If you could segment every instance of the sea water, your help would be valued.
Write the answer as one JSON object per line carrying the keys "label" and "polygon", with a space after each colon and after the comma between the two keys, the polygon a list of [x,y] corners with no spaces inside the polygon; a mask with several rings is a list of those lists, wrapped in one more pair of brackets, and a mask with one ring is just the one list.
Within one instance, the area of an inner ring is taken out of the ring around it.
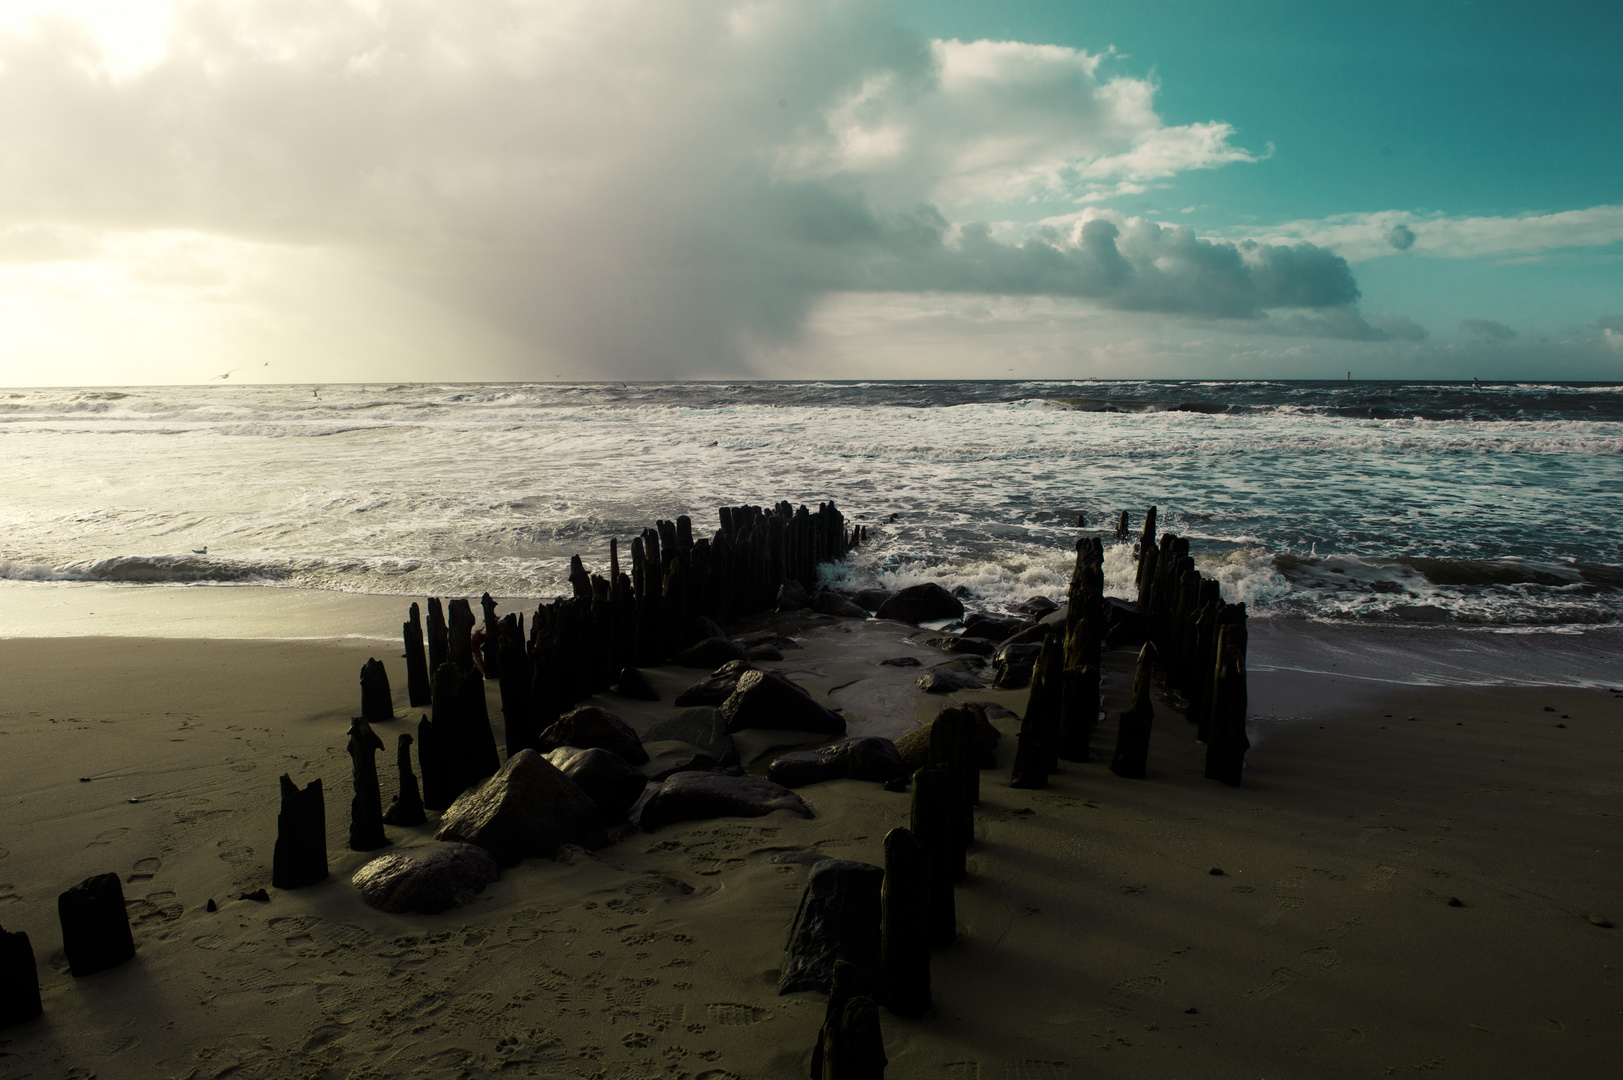
{"label": "sea water", "polygon": [[[1106,593],[1131,597],[1137,537],[1146,507],[1157,506],[1160,529],[1189,538],[1198,568],[1255,617],[1549,631],[1623,623],[1623,386],[1614,383],[993,382],[791,382],[182,387],[0,390],[0,580],[62,591],[89,583],[135,590],[252,584],[340,593],[545,598],[565,592],[569,556],[601,570],[613,536],[624,542],[657,519],[689,514],[701,533],[715,529],[719,505],[835,502],[868,539],[847,561],[824,572],[838,589],[934,580],[968,590],[970,606],[997,612],[1037,594],[1062,595],[1079,534],[1106,538]],[[1121,510],[1132,524],[1127,541],[1114,538]]]}

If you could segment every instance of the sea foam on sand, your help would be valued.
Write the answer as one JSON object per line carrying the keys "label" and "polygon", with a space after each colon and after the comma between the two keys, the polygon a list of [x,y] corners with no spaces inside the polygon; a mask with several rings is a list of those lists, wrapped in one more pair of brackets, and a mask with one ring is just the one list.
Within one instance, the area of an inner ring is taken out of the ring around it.
{"label": "sea foam on sand", "polygon": [[[0,845],[0,923],[30,933],[39,962],[45,1015],[0,1033],[0,1070],[8,1077],[465,1076],[784,1078],[804,1076],[825,998],[774,991],[784,946],[809,865],[822,856],[880,862],[883,833],[907,821],[909,796],[843,780],[801,789],[817,816],[704,821],[627,835],[599,853],[513,867],[469,904],[437,916],[383,914],[366,906],[348,880],[372,855],[347,851],[349,761],[343,749],[363,661],[376,654],[390,666],[400,721],[377,725],[386,743],[414,725],[391,621],[374,640],[206,640],[172,637],[15,637],[0,643],[0,748],[6,798]],[[1066,765],[1041,792],[1007,787],[1013,738],[1002,740],[999,770],[985,773],[968,878],[957,890],[959,941],[931,959],[935,1011],[916,1022],[880,1013],[892,1077],[1372,1076],[1436,1069],[1462,1076],[1608,1075],[1623,1058],[1622,932],[1600,925],[1622,917],[1623,869],[1616,848],[1623,699],[1601,688],[1416,686],[1381,680],[1366,648],[1358,671],[1342,676],[1333,633],[1292,653],[1253,644],[1253,749],[1239,790],[1201,779],[1203,752],[1179,714],[1158,696],[1148,779],[1119,780],[1105,766],[1131,671],[1130,653],[1110,653],[1092,764]],[[882,657],[941,658],[897,624],[784,618],[762,625],[802,640],[778,666],[848,717],[853,734],[899,734],[952,700],[995,700],[1019,710],[1021,692],[924,695]],[[84,979],[68,975],[55,913],[58,892],[105,871],[122,879],[138,951],[132,963]],[[281,773],[325,784],[331,879],[260,902],[238,897],[268,885]],[[663,702],[597,699],[642,731],[672,712],[671,697],[696,674],[668,668],[647,672]],[[428,842],[431,827],[388,830],[397,848]],[[763,756],[793,735],[756,733],[745,750]],[[379,757],[385,798],[395,789],[391,755]]]}

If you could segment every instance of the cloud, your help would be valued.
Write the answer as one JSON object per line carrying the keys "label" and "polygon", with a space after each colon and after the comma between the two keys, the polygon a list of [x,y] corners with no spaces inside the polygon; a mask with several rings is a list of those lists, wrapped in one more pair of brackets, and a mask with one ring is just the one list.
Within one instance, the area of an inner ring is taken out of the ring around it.
{"label": "cloud", "polygon": [[1603,316],[1595,321],[1595,324],[1603,330],[1616,333],[1623,333],[1623,314],[1614,314]]}
{"label": "cloud", "polygon": [[[9,237],[77,236],[112,260],[143,236],[185,235],[192,252],[216,240],[240,270],[212,301],[235,305],[241,326],[311,327],[304,341],[329,356],[387,340],[451,341],[467,325],[485,328],[480,348],[522,376],[543,363],[614,375],[729,374],[748,370],[752,357],[794,343],[814,308],[835,292],[912,290],[1077,298],[1120,310],[1255,319],[1271,309],[1345,308],[1359,297],[1348,263],[1318,242],[1234,242],[1106,214],[1009,238],[978,222],[1051,212],[1197,170],[1256,159],[1221,121],[1167,126],[1154,110],[1155,84],[1120,72],[1109,55],[1021,42],[927,41],[888,20],[879,4],[636,0],[333,0],[323,4],[205,0],[173,7],[163,48],[111,66],[101,38],[60,17],[0,37],[0,258]],[[328,292],[319,304],[292,268],[318,264]],[[104,275],[110,288],[135,276],[126,266]]]}
{"label": "cloud", "polygon": [[1492,343],[1500,343],[1512,341],[1518,336],[1516,331],[1508,325],[1493,320],[1475,319],[1466,319],[1461,321],[1461,327],[1474,335],[1480,340]]}
{"label": "cloud", "polygon": [[1398,210],[1338,215],[1318,220],[1290,222],[1251,234],[1252,239],[1273,244],[1308,242],[1330,249],[1355,262],[1394,254],[1394,250],[1440,258],[1459,259],[1542,255],[1559,250],[1623,244],[1623,205],[1604,205],[1552,213],[1533,213],[1511,216],[1450,216],[1440,213],[1423,214]]}

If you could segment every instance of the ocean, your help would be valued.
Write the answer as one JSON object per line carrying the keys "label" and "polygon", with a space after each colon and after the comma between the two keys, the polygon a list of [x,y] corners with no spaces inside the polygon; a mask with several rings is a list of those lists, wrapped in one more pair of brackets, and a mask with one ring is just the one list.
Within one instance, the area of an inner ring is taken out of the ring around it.
{"label": "ocean", "polygon": [[[0,577],[11,603],[79,588],[138,590],[256,586],[400,597],[471,595],[542,599],[567,592],[568,557],[579,553],[591,569],[606,566],[610,537],[624,542],[658,519],[688,514],[703,533],[715,529],[720,505],[834,502],[869,538],[849,560],[825,571],[838,589],[933,580],[968,589],[971,607],[1000,612],[1035,594],[1062,595],[1080,533],[1104,534],[1108,594],[1131,596],[1135,545],[1146,507],[1157,506],[1160,528],[1189,538],[1198,568],[1257,618],[1555,633],[1623,624],[1623,384],[989,381],[334,385],[0,390]],[[1114,539],[1121,511],[1131,518],[1128,540]]]}

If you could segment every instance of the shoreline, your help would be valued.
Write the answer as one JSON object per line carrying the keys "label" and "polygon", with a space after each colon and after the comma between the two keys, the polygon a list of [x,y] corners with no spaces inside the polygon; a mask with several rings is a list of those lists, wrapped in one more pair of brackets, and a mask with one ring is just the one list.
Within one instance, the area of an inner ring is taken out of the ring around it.
{"label": "shoreline", "polygon": [[[374,855],[347,850],[349,761],[342,747],[364,659],[382,654],[403,718],[405,680],[396,642],[120,638],[0,641],[0,739],[14,791],[0,848],[0,923],[33,937],[46,1015],[0,1033],[0,1059],[16,1077],[282,1075],[456,1075],[504,1068],[557,1077],[801,1077],[826,1001],[819,993],[776,995],[777,966],[810,861],[829,856],[877,862],[883,832],[907,821],[908,797],[848,779],[800,788],[816,815],[690,822],[624,837],[592,858],[520,863],[468,905],[437,916],[389,915],[366,907],[347,878]],[[1002,720],[997,770],[984,772],[969,879],[958,890],[959,943],[933,954],[934,1012],[915,1022],[880,1013],[894,1077],[1376,1076],[1433,1067],[1485,1078],[1551,1070],[1599,1076],[1623,1053],[1623,933],[1589,921],[1623,921],[1613,822],[1623,697],[1590,688],[1411,686],[1274,666],[1252,672],[1252,749],[1241,789],[1201,779],[1202,748],[1158,691],[1148,779],[1120,780],[1105,768],[1132,673],[1130,650],[1109,653],[1092,763],[1065,766],[1045,791],[1008,788],[1015,722]],[[951,700],[1023,701],[1023,690],[926,696],[877,659],[907,652],[931,659],[903,624],[762,617],[806,646],[774,664],[851,718],[853,735],[927,719]],[[81,980],[67,975],[53,901],[60,890],[101,871],[120,873],[138,946],[134,962]],[[236,897],[268,884],[280,771],[326,784],[330,880],[259,903]],[[672,711],[671,693],[704,674],[665,666],[647,671],[663,703],[594,697],[641,731]],[[396,848],[429,842],[431,829],[389,829]],[[376,727],[389,743],[405,719]],[[395,773],[380,759],[387,799]]]}

